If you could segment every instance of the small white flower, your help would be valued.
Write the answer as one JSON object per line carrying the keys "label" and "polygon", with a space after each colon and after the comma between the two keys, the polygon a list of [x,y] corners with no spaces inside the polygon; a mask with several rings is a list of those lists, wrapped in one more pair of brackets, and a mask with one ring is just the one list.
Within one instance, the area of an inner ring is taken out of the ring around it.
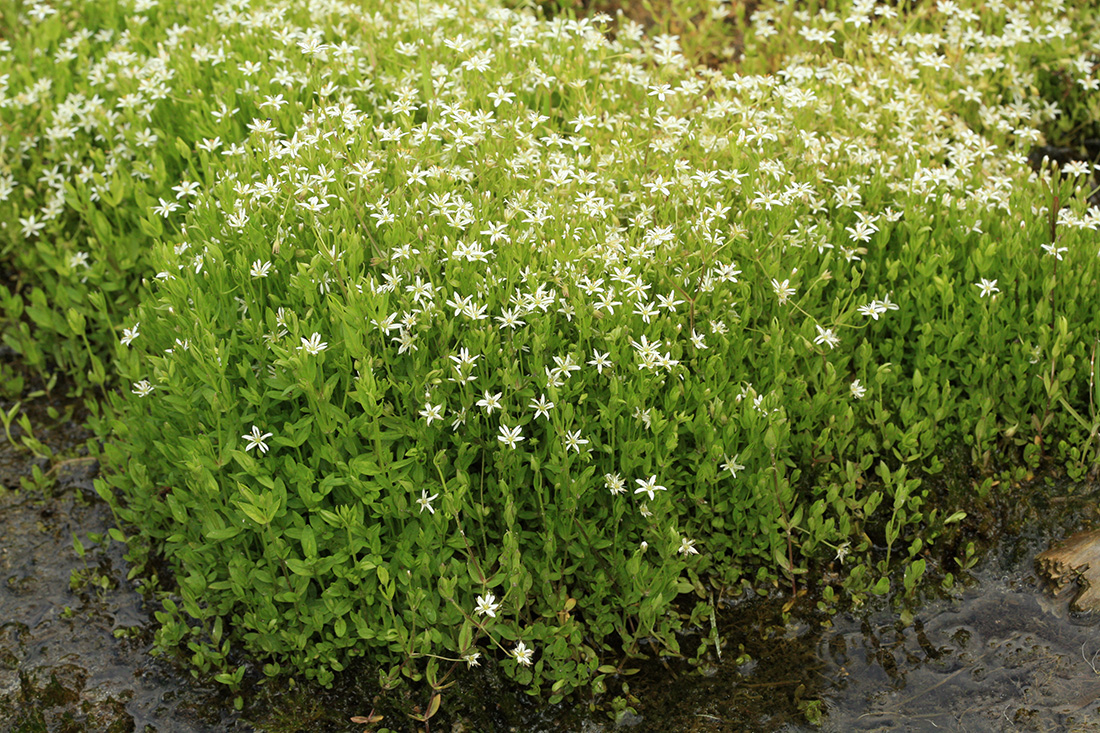
{"label": "small white flower", "polygon": [[194,182],[182,180],[179,185],[172,187],[172,191],[176,192],[176,199],[179,200],[186,196],[198,196],[199,184]]}
{"label": "small white flower", "polygon": [[992,295],[1001,291],[996,287],[997,283],[997,279],[989,280],[981,277],[980,282],[973,284],[980,289],[980,297],[992,296]]}
{"label": "small white flower", "polygon": [[309,339],[301,338],[302,345],[298,349],[299,351],[304,350],[309,354],[316,355],[327,348],[327,342],[322,342],[320,334],[315,331]]}
{"label": "small white flower", "polygon": [[249,442],[245,449],[246,453],[254,448],[258,448],[261,454],[266,454],[270,448],[264,441],[274,435],[270,432],[264,433],[255,425],[253,425],[251,433],[240,436],[245,440]]}
{"label": "small white flower", "polygon": [[814,339],[814,343],[819,345],[823,344],[828,346],[831,349],[835,348],[839,343],[839,339],[836,335],[833,329],[826,329],[817,324],[816,327],[818,334]]}
{"label": "small white flower", "polygon": [[699,554],[699,550],[695,548],[695,541],[687,538],[681,538],[681,545],[678,549],[677,552],[684,555]]}
{"label": "small white flower", "polygon": [[745,469],[744,465],[739,464],[739,454],[735,454],[732,460],[728,456],[724,456],[726,461],[721,467],[722,470],[728,470],[733,478],[737,478],[737,472]]}
{"label": "small white flower", "polygon": [[536,420],[540,415],[549,420],[549,410],[555,406],[553,402],[546,401],[544,394],[540,394],[539,400],[532,399],[528,406],[536,410],[535,416]]}
{"label": "small white flower", "polygon": [[1063,260],[1063,254],[1068,253],[1068,248],[1064,247],[1058,247],[1054,244],[1042,244],[1042,248],[1049,256],[1055,256],[1058,261]]}
{"label": "small white flower", "polygon": [[633,494],[646,493],[651,501],[655,499],[655,491],[667,491],[666,487],[656,484],[657,478],[655,474],[645,480],[641,479],[635,479],[640,488],[636,489]]}
{"label": "small white flower", "polygon": [[521,426],[517,426],[513,428],[509,428],[502,424],[499,427],[500,434],[498,440],[514,450],[517,447],[517,443],[525,439],[521,434]]}
{"label": "small white flower", "polygon": [[519,641],[511,654],[520,665],[529,666],[532,664],[532,659],[534,651],[535,650],[527,648],[523,641]]}
{"label": "small white flower", "polygon": [[442,404],[433,406],[427,401],[423,410],[419,414],[426,419],[428,425],[430,425],[433,420],[443,420],[442,412],[443,406]]}
{"label": "small white flower", "polygon": [[140,322],[136,322],[133,327],[124,329],[123,336],[120,340],[120,343],[124,346],[128,346],[140,335],[139,330]]}
{"label": "small white flower", "polygon": [[258,259],[252,263],[250,274],[254,278],[266,278],[270,271],[273,264],[269,261],[262,261]]}
{"label": "small white flower", "polygon": [[602,354],[597,350],[593,350],[594,358],[586,363],[596,367],[598,373],[602,375],[603,368],[609,368],[613,365],[609,358],[610,352]]}
{"label": "small white flower", "polygon": [[485,615],[495,619],[496,611],[499,610],[500,604],[496,603],[495,595],[491,593],[485,596],[478,596],[475,611],[476,615]]}
{"label": "small white flower", "polygon": [[571,433],[567,432],[566,441],[566,450],[572,449],[579,454],[580,451],[580,446],[590,443],[587,439],[580,438],[580,429]]}
{"label": "small white flower", "polygon": [[417,499],[416,502],[420,507],[420,514],[426,509],[432,514],[434,514],[435,510],[430,503],[434,500],[438,498],[438,494],[429,496],[427,490],[422,490],[422,494],[421,498]]}
{"label": "small white flower", "polygon": [[132,393],[140,397],[144,397],[150,394],[154,391],[154,387],[146,380],[144,379],[133,384]]}
{"label": "small white flower", "polygon": [[491,415],[494,409],[502,409],[501,400],[503,394],[499,392],[493,396],[486,390],[482,399],[477,402],[476,405],[484,408],[487,414]]}
{"label": "small white flower", "polygon": [[604,475],[606,487],[614,495],[626,493],[625,482],[623,478],[618,474],[607,473]]}
{"label": "small white flower", "polygon": [[479,659],[481,655],[479,652],[473,652],[464,655],[462,660],[467,663],[468,667],[476,667],[481,665]]}
{"label": "small white flower", "polygon": [[786,304],[789,300],[796,292],[794,288],[790,286],[790,282],[788,278],[781,282],[776,279],[772,279],[771,284],[776,294],[781,305]]}
{"label": "small white flower", "polygon": [[862,315],[870,317],[875,320],[879,319],[880,315],[886,312],[886,308],[881,305],[878,301],[871,301],[873,302],[858,307],[857,311]]}
{"label": "small white flower", "polygon": [[862,399],[865,395],[867,391],[866,387],[862,385],[859,379],[855,379],[850,386],[851,396],[856,399]]}
{"label": "small white flower", "polygon": [[174,201],[167,201],[162,198],[158,198],[159,205],[151,208],[152,212],[166,218],[174,211],[180,208],[180,204]]}

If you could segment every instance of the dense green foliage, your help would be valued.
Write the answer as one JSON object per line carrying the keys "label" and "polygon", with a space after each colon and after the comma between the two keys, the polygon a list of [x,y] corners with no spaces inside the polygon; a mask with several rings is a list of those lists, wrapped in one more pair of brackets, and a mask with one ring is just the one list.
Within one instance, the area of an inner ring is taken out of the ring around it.
{"label": "dense green foliage", "polygon": [[[234,643],[263,660],[270,675],[293,669],[325,683],[355,655],[389,660],[382,677],[425,674],[435,684],[443,661],[495,659],[518,680],[557,696],[617,670],[624,651],[679,652],[677,631],[706,619],[716,598],[744,581],[797,587],[832,562],[851,601],[889,592],[896,558],[906,560],[901,585],[911,593],[928,565],[928,548],[960,514],[931,500],[922,482],[950,446],[965,442],[977,464],[995,453],[1034,465],[1045,452],[1080,473],[1097,461],[1097,209],[1087,207],[1094,171],[1084,163],[1034,174],[1024,156],[1059,110],[1030,91],[1053,68],[1087,91],[1096,84],[1094,20],[1070,19],[1061,5],[986,5],[981,14],[944,2],[900,18],[885,5],[812,12],[779,6],[756,11],[740,74],[692,67],[671,35],[648,38],[628,22],[553,20],[485,5],[240,2],[111,14],[95,3],[79,33],[80,3],[28,27],[26,47],[4,49],[25,85],[2,110],[44,145],[22,145],[7,184],[8,262],[35,286],[3,296],[13,319],[27,299],[30,319],[4,333],[35,364],[34,339],[57,344],[51,358],[108,383],[98,350],[110,343],[121,389],[95,409],[108,471],[97,487],[119,517],[139,569],[163,555],[175,576],[161,591],[159,646],[189,649],[195,665],[237,685],[245,669],[230,662]],[[76,43],[88,69],[42,85],[29,74]]]}

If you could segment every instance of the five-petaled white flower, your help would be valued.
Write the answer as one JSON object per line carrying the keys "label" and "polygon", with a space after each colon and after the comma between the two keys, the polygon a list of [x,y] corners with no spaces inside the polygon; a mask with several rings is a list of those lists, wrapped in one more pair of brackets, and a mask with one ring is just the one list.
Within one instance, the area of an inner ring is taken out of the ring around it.
{"label": "five-petaled white flower", "polygon": [[867,391],[866,387],[862,385],[859,379],[855,379],[850,386],[851,395],[856,399],[862,399],[865,395]]}
{"label": "five-petaled white flower", "polygon": [[122,337],[119,342],[124,346],[128,346],[140,335],[139,330],[140,322],[135,322],[135,325],[131,328],[124,328]]}
{"label": "five-petaled white flower", "polygon": [[795,288],[791,287],[789,278],[781,282],[776,279],[772,279],[771,284],[776,294],[781,305],[786,304],[789,300],[796,292]]}
{"label": "five-petaled white flower", "polygon": [[309,339],[301,337],[302,344],[298,349],[299,351],[303,350],[312,355],[316,355],[327,348],[327,342],[323,342],[319,333],[314,332]]}
{"label": "five-petaled white flower", "polygon": [[589,440],[580,438],[580,429],[571,433],[567,432],[566,441],[566,450],[572,449],[579,453],[580,451],[580,446],[589,443]]}
{"label": "five-petaled white flower", "polygon": [[443,420],[442,412],[443,406],[442,404],[433,406],[429,402],[425,402],[425,407],[419,414],[426,419],[428,425],[430,425],[433,420]]}
{"label": "five-petaled white flower", "polygon": [[166,218],[174,211],[180,208],[180,204],[174,201],[168,201],[162,198],[158,198],[159,204],[158,206],[150,207],[152,212]]}
{"label": "five-petaled white flower", "polygon": [[655,500],[655,491],[667,491],[666,487],[656,484],[657,478],[655,474],[645,480],[641,479],[636,479],[636,483],[639,484],[639,488],[634,491],[634,494],[644,493],[648,494],[649,500]]}
{"label": "five-petaled white flower", "polygon": [[989,280],[981,277],[980,282],[973,284],[980,289],[980,297],[992,296],[992,295],[1001,291],[996,287],[997,283],[997,279]]}
{"label": "five-petaled white flower", "polygon": [[421,514],[426,508],[431,514],[435,514],[435,510],[431,503],[433,500],[437,499],[439,495],[437,494],[429,496],[427,490],[422,490],[422,494],[421,498],[417,499],[416,502],[420,507]]}
{"label": "five-petaled white flower", "polygon": [[501,409],[501,403],[502,393],[499,392],[493,396],[486,390],[482,399],[477,402],[476,405],[484,408],[487,414],[491,415],[494,409]]}
{"label": "five-petaled white flower", "polygon": [[728,470],[733,478],[737,478],[737,472],[744,469],[744,465],[739,464],[739,454],[735,454],[735,456],[731,459],[726,455],[726,462],[721,467],[722,470]]}
{"label": "five-petaled white flower", "polygon": [[477,604],[475,608],[475,613],[479,615],[486,615],[492,618],[496,618],[496,611],[499,610],[500,604],[496,602],[495,595],[491,593],[485,596],[478,596],[477,600]]}
{"label": "five-petaled white flower", "polygon": [[521,434],[521,426],[517,426],[509,428],[502,424],[499,427],[500,434],[498,440],[514,450],[517,446],[517,443],[525,439]]}
{"label": "five-petaled white flower", "polygon": [[693,540],[686,538],[681,538],[681,545],[678,549],[677,552],[684,555],[699,554],[699,550],[695,548],[695,540]]}
{"label": "five-petaled white flower", "polygon": [[814,343],[819,345],[823,344],[828,346],[831,349],[835,348],[839,343],[839,339],[836,335],[833,329],[826,329],[819,325],[815,325],[818,333],[814,340]]}
{"label": "five-petaled white flower", "polygon": [[258,448],[261,454],[266,454],[270,448],[264,441],[274,435],[270,432],[264,433],[255,425],[253,425],[251,433],[240,436],[249,443],[245,448],[246,453],[254,448]]}
{"label": "five-petaled white flower", "polygon": [[481,656],[479,652],[473,652],[464,655],[462,660],[467,663],[468,667],[473,667],[480,666],[479,656]]}
{"label": "five-petaled white flower", "polygon": [[606,488],[614,495],[621,494],[626,492],[624,479],[618,474],[606,473],[604,476]]}
{"label": "five-petaled white flower", "polygon": [[532,399],[528,406],[536,410],[535,416],[536,420],[540,415],[549,420],[549,410],[555,406],[553,402],[547,401],[544,394],[540,394],[539,400]]}
{"label": "five-petaled white flower", "polygon": [[603,368],[609,368],[613,365],[610,359],[609,360],[610,352],[602,354],[597,350],[593,350],[594,358],[586,363],[596,367],[598,373],[602,375]]}
{"label": "five-petaled white flower", "polygon": [[531,666],[534,650],[527,648],[524,642],[520,640],[511,654],[519,664],[526,666]]}
{"label": "five-petaled white flower", "polygon": [[138,382],[134,383],[132,393],[140,397],[144,397],[153,392],[154,388],[147,380],[143,379]]}

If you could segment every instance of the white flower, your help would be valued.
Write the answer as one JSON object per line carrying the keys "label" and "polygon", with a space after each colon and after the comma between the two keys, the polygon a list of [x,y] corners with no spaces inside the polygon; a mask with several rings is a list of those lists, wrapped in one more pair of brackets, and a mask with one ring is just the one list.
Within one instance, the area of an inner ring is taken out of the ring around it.
{"label": "white flower", "polygon": [[487,414],[491,415],[494,409],[502,409],[501,402],[502,393],[499,392],[493,396],[486,390],[482,399],[477,402],[476,405],[484,408]]}
{"label": "white flower", "polygon": [[997,283],[997,279],[989,280],[981,277],[980,282],[974,284],[975,286],[980,288],[980,297],[991,296],[996,293],[1001,291],[996,287]]}
{"label": "white flower", "polygon": [[819,325],[815,325],[818,333],[814,340],[814,344],[822,344],[826,345],[831,349],[835,348],[839,343],[839,340],[833,329],[827,329],[823,328]]}
{"label": "white flower", "polygon": [[430,425],[433,420],[443,420],[442,414],[443,404],[433,406],[427,401],[423,410],[419,414],[426,419],[428,425]]}
{"label": "white flower", "polygon": [[536,410],[535,418],[537,419],[540,415],[549,420],[549,415],[548,411],[555,406],[553,402],[546,401],[544,394],[540,394],[539,400],[532,399],[528,406]]}
{"label": "white flower", "polygon": [[500,604],[496,603],[495,595],[491,593],[485,596],[478,596],[475,611],[476,615],[486,615],[492,618],[496,618],[496,611],[499,610]]}
{"label": "white flower", "polygon": [[133,384],[132,393],[140,397],[144,397],[153,392],[154,388],[147,380],[144,379]]}
{"label": "white flower", "polygon": [[531,666],[534,650],[527,648],[523,641],[519,641],[511,654],[519,664],[526,666]]}
{"label": "white flower", "polygon": [[253,425],[251,433],[240,436],[249,443],[246,447],[246,453],[254,448],[258,448],[261,454],[265,454],[270,449],[264,441],[274,435],[269,432],[263,434],[257,426]]}
{"label": "white flower", "polygon": [[874,320],[878,320],[880,315],[886,312],[886,308],[882,304],[877,301],[871,301],[873,302],[858,307],[857,310],[861,315],[872,317]]}
{"label": "white flower", "polygon": [[416,502],[420,507],[420,514],[426,509],[432,514],[436,513],[434,507],[432,507],[431,502],[437,498],[438,498],[438,494],[429,496],[427,490],[422,490],[422,494],[421,498],[417,499]]}
{"label": "white flower", "polygon": [[699,554],[699,551],[694,546],[696,541],[686,538],[681,538],[681,545],[678,549],[677,552],[684,555]]}
{"label": "white flower", "polygon": [[21,226],[21,230],[23,237],[28,239],[35,236],[46,227],[46,222],[37,220],[33,212],[28,218],[19,218],[19,222]]}
{"label": "white flower", "polygon": [[621,494],[626,492],[624,479],[618,474],[607,473],[604,475],[606,487],[614,495]]}
{"label": "white flower", "polygon": [[790,282],[788,278],[781,282],[776,279],[772,279],[771,284],[778,298],[781,305],[785,304],[789,301],[790,297],[794,295],[796,291],[794,288],[790,287]]}
{"label": "white flower", "polygon": [[498,437],[498,441],[505,443],[509,448],[516,449],[518,441],[523,441],[525,438],[521,436],[521,426],[517,426],[513,428],[509,428],[502,424],[498,427],[501,434]]}
{"label": "white flower", "polygon": [[590,443],[587,439],[580,438],[580,429],[571,433],[567,432],[566,443],[566,450],[572,449],[579,453],[580,451],[580,446]]}
{"label": "white flower", "polygon": [[1048,255],[1055,256],[1058,261],[1063,260],[1063,254],[1068,253],[1068,248],[1064,247],[1058,247],[1054,244],[1042,244],[1042,248]]}
{"label": "white flower", "polygon": [[252,263],[251,271],[250,273],[253,278],[266,278],[270,271],[273,264],[269,261],[262,261],[258,259]]}
{"label": "white flower", "polygon": [[174,201],[167,201],[162,198],[158,198],[159,205],[151,208],[152,212],[166,218],[174,211],[180,208],[180,204]]}
{"label": "white flower", "polygon": [[613,365],[609,358],[610,354],[609,353],[600,354],[599,350],[593,350],[594,358],[586,363],[596,367],[598,373],[602,375],[602,372],[605,367],[609,368]]}
{"label": "white flower", "polygon": [[308,340],[302,336],[301,340],[302,344],[297,350],[303,350],[312,355],[316,355],[327,348],[327,342],[322,342],[320,334],[315,331]]}
{"label": "white flower", "polygon": [[140,322],[136,322],[133,327],[124,329],[123,336],[120,340],[120,343],[124,346],[128,346],[140,335],[139,330]]}
{"label": "white flower", "polygon": [[744,465],[739,464],[739,454],[735,454],[732,460],[727,456],[725,456],[726,462],[721,467],[722,470],[728,470],[733,478],[737,478],[737,472],[744,469]]}
{"label": "white flower", "polygon": [[859,379],[855,379],[850,386],[851,396],[856,399],[862,399],[865,395],[867,391],[866,387],[861,384]]}
{"label": "white flower", "polygon": [[182,180],[180,184],[172,188],[176,195],[177,200],[181,199],[186,196],[198,196],[199,183]]}
{"label": "white flower", "polygon": [[645,480],[636,478],[636,482],[641,488],[635,489],[634,494],[644,493],[648,494],[649,500],[654,500],[656,491],[667,491],[666,487],[656,484],[657,478],[655,474]]}
{"label": "white flower", "polygon": [[468,667],[473,667],[480,666],[480,662],[479,660],[480,656],[480,652],[474,652],[463,655],[463,660],[467,663]]}

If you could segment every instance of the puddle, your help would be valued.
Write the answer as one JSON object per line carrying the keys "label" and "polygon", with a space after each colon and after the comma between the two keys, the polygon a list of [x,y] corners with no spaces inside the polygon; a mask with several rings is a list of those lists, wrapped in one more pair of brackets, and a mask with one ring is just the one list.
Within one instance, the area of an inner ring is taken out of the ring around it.
{"label": "puddle", "polygon": [[[124,733],[131,731],[216,731],[251,730],[234,727],[232,717],[208,711],[228,706],[216,691],[193,687],[168,665],[149,656],[148,616],[137,593],[127,589],[121,551],[89,552],[87,565],[73,551],[73,532],[90,548],[88,533],[106,533],[111,515],[101,501],[91,499],[91,476],[95,464],[85,463],[59,481],[62,496],[48,500],[27,491],[0,496],[0,682],[0,730],[22,733],[49,731]],[[83,588],[70,589],[72,571],[84,571],[91,581]]]}
{"label": "puddle", "polygon": [[[995,504],[980,524],[996,542],[949,598],[929,598],[914,609],[912,623],[903,623],[898,608],[834,616],[796,610],[784,625],[780,609],[786,597],[737,601],[717,616],[723,654],[696,668],[676,660],[644,663],[638,675],[610,681],[608,695],[549,707],[511,688],[485,668],[461,673],[430,729],[456,733],[616,731],[701,733],[715,731],[1100,731],[1100,621],[1068,613],[1069,594],[1056,598],[1040,587],[1032,565],[1036,554],[1077,529],[1099,525],[1096,489],[1037,486]],[[255,674],[240,714],[221,685],[202,685],[168,662],[151,657],[150,613],[128,580],[120,546],[100,550],[88,537],[110,527],[110,513],[91,490],[96,464],[78,456],[60,465],[52,498],[28,491],[0,492],[0,731],[15,733],[309,732],[363,731],[348,720],[378,710],[393,731],[423,731],[406,714],[428,696],[408,687],[381,694],[375,669],[357,663],[329,690],[256,684]],[[0,447],[0,482],[12,489],[32,469],[33,457],[4,445]],[[85,436],[70,424],[42,438],[71,453]],[[612,699],[617,695],[634,709],[612,718]],[[84,560],[72,550],[74,532],[89,550]],[[74,570],[88,582],[70,588]],[[689,654],[697,642],[684,643]]]}

